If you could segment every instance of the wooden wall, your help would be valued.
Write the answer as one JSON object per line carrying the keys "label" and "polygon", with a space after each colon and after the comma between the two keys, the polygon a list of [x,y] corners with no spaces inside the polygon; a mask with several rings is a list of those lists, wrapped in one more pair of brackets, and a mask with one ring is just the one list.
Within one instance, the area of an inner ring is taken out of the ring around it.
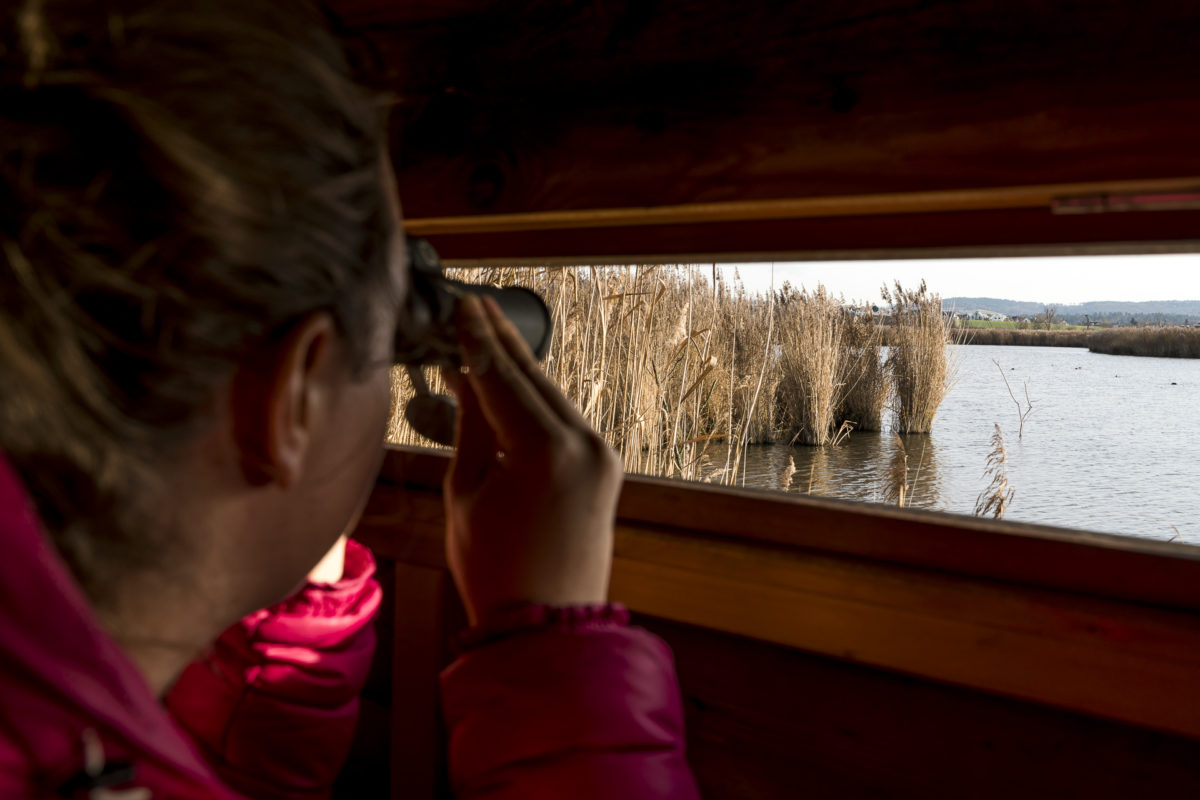
{"label": "wooden wall", "polygon": [[1200,788],[1199,742],[961,688],[696,628],[645,618],[645,625],[668,641],[675,652],[687,710],[689,758],[706,798],[748,800],[875,798],[1138,798],[1187,796]]}
{"label": "wooden wall", "polygon": [[[1189,242],[1197,238],[1196,210],[1094,215],[1053,215],[1048,198],[1105,192],[1108,185],[1200,187],[1200,62],[1193,49],[1200,32],[1200,6],[1183,0],[1094,0],[1090,2],[851,0],[836,3],[783,0],[618,0],[407,2],[335,0],[346,25],[372,43],[396,102],[394,155],[405,213],[413,233],[429,234],[445,256],[462,261],[581,261],[645,257],[736,257],[988,246]],[[854,200],[814,221],[811,209],[770,203],[834,197]],[[1018,204],[994,189],[1043,186]],[[933,202],[914,212],[912,193],[932,194]]]}
{"label": "wooden wall", "polygon": [[[373,51],[394,103],[393,156],[409,233],[428,236],[450,263],[581,263],[1200,250],[1200,57],[1200,5],[1184,0],[1017,0],[793,2],[789,0],[333,0],[350,32]],[[689,747],[708,797],[1191,796],[1200,786],[1200,559],[1188,547],[811,500],[629,480],[622,498],[612,592],[674,646],[689,707]],[[437,719],[436,671],[450,656],[445,641],[461,620],[442,556],[438,456],[393,450],[358,534],[377,550],[392,603],[345,796],[374,796],[386,780],[394,797],[433,797],[446,790]],[[1081,197],[1100,213],[1055,213]]]}
{"label": "wooden wall", "polygon": [[[1200,557],[1184,546],[855,504],[629,478],[620,503],[612,593],[674,647],[687,706],[691,757],[707,797],[855,797],[1170,796],[1200,790]],[[440,479],[446,457],[425,451],[392,450],[357,536],[376,549],[393,604],[380,629],[385,642],[368,696],[371,718],[347,780],[389,781],[393,797],[432,797],[445,790],[436,696],[436,671],[453,657],[445,642],[463,623],[443,557]]]}

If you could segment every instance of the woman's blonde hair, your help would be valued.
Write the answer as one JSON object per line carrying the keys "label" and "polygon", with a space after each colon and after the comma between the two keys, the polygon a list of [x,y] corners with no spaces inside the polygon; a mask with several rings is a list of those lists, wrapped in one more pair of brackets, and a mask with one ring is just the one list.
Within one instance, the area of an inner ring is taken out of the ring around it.
{"label": "woman's blonde hair", "polygon": [[0,452],[22,473],[52,536],[86,588],[94,590],[92,562],[130,563],[158,557],[163,545],[145,525],[156,502],[156,465],[205,420],[216,385],[270,339],[307,314],[325,309],[340,326],[356,369],[363,367],[373,330],[372,296],[387,287],[386,245],[392,233],[381,170],[385,108],[377,96],[358,85],[321,9],[300,0],[29,0],[0,19]]}

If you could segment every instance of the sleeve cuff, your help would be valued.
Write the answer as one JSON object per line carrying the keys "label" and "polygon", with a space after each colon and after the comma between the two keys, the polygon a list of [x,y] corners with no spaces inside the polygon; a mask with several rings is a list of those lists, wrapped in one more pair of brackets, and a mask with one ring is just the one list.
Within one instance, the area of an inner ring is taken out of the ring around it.
{"label": "sleeve cuff", "polygon": [[526,603],[503,608],[492,613],[478,625],[458,635],[454,642],[456,650],[461,654],[495,641],[517,634],[547,629],[575,631],[627,626],[630,612],[621,604],[615,603],[590,605],[558,606]]}

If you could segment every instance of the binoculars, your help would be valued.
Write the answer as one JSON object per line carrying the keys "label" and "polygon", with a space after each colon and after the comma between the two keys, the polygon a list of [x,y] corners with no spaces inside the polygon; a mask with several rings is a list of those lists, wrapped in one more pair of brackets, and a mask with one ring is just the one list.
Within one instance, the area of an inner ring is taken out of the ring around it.
{"label": "binoculars", "polygon": [[407,244],[411,282],[407,304],[394,339],[394,363],[405,367],[417,393],[405,408],[405,417],[415,430],[431,440],[447,446],[453,445],[456,404],[452,398],[431,393],[422,371],[422,366],[461,366],[455,323],[458,303],[467,295],[493,298],[539,360],[548,353],[552,330],[550,311],[540,296],[531,290],[521,287],[497,287],[464,283],[446,277],[439,256],[431,245],[423,239],[409,238]]}

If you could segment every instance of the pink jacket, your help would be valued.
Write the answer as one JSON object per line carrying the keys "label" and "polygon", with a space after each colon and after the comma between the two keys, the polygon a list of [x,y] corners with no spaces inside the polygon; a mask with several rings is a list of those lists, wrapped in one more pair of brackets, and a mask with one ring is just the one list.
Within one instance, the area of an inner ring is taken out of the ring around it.
{"label": "pink jacket", "polygon": [[[139,800],[147,798],[326,798],[351,743],[360,689],[375,645],[371,622],[381,599],[370,551],[353,542],[347,552],[346,577],[334,586],[310,585],[284,603],[252,615],[222,635],[211,651],[187,668],[166,698],[166,714],[132,663],[99,626],[86,601],[42,531],[15,475],[0,457],[0,673],[0,798],[76,797]],[[683,754],[682,710],[669,649],[650,634],[627,626],[620,608],[549,610],[530,606],[469,635],[464,655],[443,674],[443,700],[450,738],[451,778],[458,796],[470,798],[692,798],[698,796]]]}
{"label": "pink jacket", "polygon": [[628,615],[621,606],[609,606],[556,609],[529,605],[464,636],[467,652],[442,673],[442,703],[448,730],[451,783],[457,797],[496,800],[582,800],[664,798],[687,800],[700,797],[684,755],[682,703],[669,647],[643,629],[627,627]]}

